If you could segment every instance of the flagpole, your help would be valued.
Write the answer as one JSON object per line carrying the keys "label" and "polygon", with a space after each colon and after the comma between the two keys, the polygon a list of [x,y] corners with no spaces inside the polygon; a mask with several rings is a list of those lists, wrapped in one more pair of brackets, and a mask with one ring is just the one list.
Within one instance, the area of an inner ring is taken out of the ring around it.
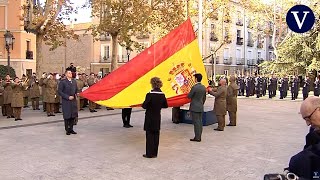
{"label": "flagpole", "polygon": [[202,44],[203,24],[202,26],[203,18],[203,0],[199,0],[198,3],[198,8],[199,14],[198,19],[199,17],[198,24],[199,27],[198,28],[199,30],[198,35],[198,39],[199,47],[201,56],[202,58],[202,53],[203,49],[202,48],[203,44]]}

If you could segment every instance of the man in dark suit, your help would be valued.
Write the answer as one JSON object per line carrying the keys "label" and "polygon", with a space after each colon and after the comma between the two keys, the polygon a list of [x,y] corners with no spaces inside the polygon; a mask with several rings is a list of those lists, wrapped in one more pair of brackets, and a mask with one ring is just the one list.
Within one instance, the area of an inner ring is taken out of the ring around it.
{"label": "man in dark suit", "polygon": [[59,84],[58,91],[59,94],[62,98],[62,107],[63,115],[65,126],[66,134],[68,135],[73,134],[77,134],[73,129],[74,121],[78,116],[77,99],[76,101],[77,95],[77,85],[76,81],[72,78],[72,74],[71,70],[66,70],[66,79],[61,80]]}
{"label": "man in dark suit", "polygon": [[304,83],[303,88],[303,100],[304,100],[308,97],[310,89],[310,86],[311,82],[308,76],[306,76],[303,83]]}
{"label": "man in dark suit", "polygon": [[146,109],[144,127],[145,132],[146,130],[146,154],[143,155],[143,157],[148,158],[156,158],[158,154],[159,138],[160,131],[161,117],[161,109],[163,108],[167,108],[168,106],[167,101],[165,95],[161,90],[162,84],[163,86],[162,82],[159,77],[155,77],[151,79],[151,83],[153,90],[150,91],[152,92],[147,93],[145,100],[142,105],[143,108]]}
{"label": "man in dark suit", "polygon": [[293,173],[297,175],[300,179],[320,179],[320,141],[319,137],[320,119],[320,97],[310,97],[305,99],[305,101],[301,104],[300,111],[302,117],[305,121],[307,125],[316,128],[316,130],[309,133],[306,137],[306,145],[303,150],[294,156],[290,159],[289,166],[288,170]]}
{"label": "man in dark suit", "polygon": [[189,110],[191,111],[191,116],[193,120],[195,137],[192,139],[189,140],[192,141],[201,142],[202,128],[202,115],[204,111],[204,105],[206,98],[206,88],[205,86],[201,84],[202,79],[202,75],[198,73],[194,75],[197,83],[191,88],[191,90],[188,95],[188,98],[191,99],[190,108]]}

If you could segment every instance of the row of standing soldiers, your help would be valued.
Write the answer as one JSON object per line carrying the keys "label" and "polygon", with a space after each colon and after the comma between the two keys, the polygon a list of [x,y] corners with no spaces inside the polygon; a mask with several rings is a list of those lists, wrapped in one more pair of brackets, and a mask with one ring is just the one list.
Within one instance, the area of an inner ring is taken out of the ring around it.
{"label": "row of standing soldiers", "polygon": [[[300,82],[298,77],[293,75],[290,79],[286,76],[287,77],[278,78],[275,76],[270,77],[270,78],[257,75],[253,76],[241,76],[237,78],[237,84],[239,88],[238,96],[245,96],[247,97],[256,95],[256,99],[267,95],[267,89],[268,91],[269,98],[275,97],[278,89],[280,93],[280,99],[287,98],[289,88],[291,92],[291,99],[293,100],[297,99],[299,92],[300,88],[300,84],[302,83],[302,87],[303,99],[305,99],[308,97],[310,90],[311,82],[308,76],[305,77],[302,82]],[[314,95],[319,97],[320,91],[320,82],[318,76],[314,83]]]}
{"label": "row of standing soldiers", "polygon": [[[33,110],[40,110],[39,103],[41,97],[42,97],[43,111],[46,112],[47,116],[55,116],[55,113],[60,113],[60,106],[61,98],[58,94],[58,85],[60,81],[66,77],[57,74],[49,73],[43,73],[42,77],[39,80],[34,73],[33,75],[28,77],[24,75],[20,80],[18,77],[12,78],[7,74],[4,80],[0,78],[0,105],[2,108],[2,115],[8,118],[15,118],[16,121],[21,120],[21,114],[22,108],[28,108],[29,98],[31,101]],[[83,73],[77,75],[73,73],[77,83],[78,91],[77,93],[81,93],[81,91],[93,85],[98,82],[102,78],[100,78],[92,72],[89,76]],[[88,104],[90,112],[98,112],[94,109],[100,109],[100,106],[81,97],[78,100],[78,110],[83,110]]]}

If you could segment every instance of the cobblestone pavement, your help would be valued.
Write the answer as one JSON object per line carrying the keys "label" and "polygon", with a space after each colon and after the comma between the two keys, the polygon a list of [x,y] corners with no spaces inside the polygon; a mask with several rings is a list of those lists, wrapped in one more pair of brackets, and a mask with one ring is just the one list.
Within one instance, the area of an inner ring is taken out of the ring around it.
{"label": "cobblestone pavement", "polygon": [[[87,111],[80,113],[79,123],[75,129],[79,134],[66,137],[61,115],[47,118],[43,112],[35,112],[25,108],[22,115],[23,121],[15,122],[11,119],[0,117],[0,180],[18,180],[22,179],[31,180],[72,179],[76,180],[101,179],[130,179],[134,180],[147,179],[163,179],[167,180],[176,179],[244,180],[251,180],[262,179],[265,173],[281,172],[287,166],[289,158],[303,148],[305,135],[308,129],[298,113],[301,101],[284,101],[264,99],[259,101],[254,98],[239,98],[238,127],[226,127],[224,132],[213,132],[214,125],[204,127],[202,142],[198,143],[188,141],[193,137],[193,126],[189,124],[172,124],[171,119],[171,109],[167,109],[162,112],[162,128],[160,138],[159,156],[155,159],[146,159],[141,156],[145,151],[145,134],[143,130],[144,111],[137,109],[132,113],[132,122],[133,128],[127,129],[122,127],[121,110],[108,111],[104,108],[93,114]],[[213,98],[209,98],[206,104],[213,107]]]}

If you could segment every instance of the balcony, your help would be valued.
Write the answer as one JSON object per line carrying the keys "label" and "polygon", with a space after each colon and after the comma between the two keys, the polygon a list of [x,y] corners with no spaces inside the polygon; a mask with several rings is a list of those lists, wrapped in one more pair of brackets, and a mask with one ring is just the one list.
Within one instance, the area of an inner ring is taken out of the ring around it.
{"label": "balcony", "polygon": [[254,41],[251,39],[249,39],[247,43],[248,43],[247,46],[249,47],[253,47],[254,45]]}
{"label": "balcony", "polygon": [[245,65],[245,59],[243,58],[236,58],[236,64],[239,65]]}
{"label": "balcony", "polygon": [[239,37],[237,37],[237,41],[236,44],[239,45],[243,45],[243,38]]}
{"label": "balcony", "polygon": [[111,62],[111,58],[110,57],[102,56],[100,58],[100,63],[110,63]]}
{"label": "balcony", "polygon": [[[216,64],[217,64],[221,63],[219,61],[220,57],[218,55],[216,58]],[[210,64],[212,64],[212,60],[210,60]]]}
{"label": "balcony", "polygon": [[145,33],[141,33],[135,36],[137,37],[135,38],[140,39],[149,39],[149,34]]}
{"label": "balcony", "polygon": [[274,50],[274,46],[273,48],[272,44],[269,44],[268,48],[271,50]]}
{"label": "balcony", "polygon": [[258,58],[257,63],[258,64],[260,64],[264,62],[264,59],[262,58]]}
{"label": "balcony", "polygon": [[262,42],[258,42],[257,47],[257,48],[262,49],[263,47],[263,43]]}
{"label": "balcony", "polygon": [[33,51],[26,51],[26,59],[33,59]]}
{"label": "balcony", "polygon": [[104,35],[100,35],[100,41],[110,41],[111,40],[111,36],[108,34]]}
{"label": "balcony", "polygon": [[233,42],[232,41],[229,35],[226,35],[224,38],[225,43],[229,44]]}
{"label": "balcony", "polygon": [[224,59],[223,63],[227,65],[231,65],[232,63],[232,57],[224,57]]}
{"label": "balcony", "polygon": [[210,41],[214,41],[217,42],[218,40],[217,35],[216,37],[215,33],[211,32],[210,35]]}
{"label": "balcony", "polygon": [[250,66],[255,66],[256,64],[255,59],[248,59],[247,61],[247,65]]}
{"label": "balcony", "polygon": [[236,23],[237,26],[243,26],[243,24],[242,20],[239,19]]}
{"label": "balcony", "polygon": [[209,14],[209,17],[214,20],[218,20],[218,13],[217,12],[213,12]]}

